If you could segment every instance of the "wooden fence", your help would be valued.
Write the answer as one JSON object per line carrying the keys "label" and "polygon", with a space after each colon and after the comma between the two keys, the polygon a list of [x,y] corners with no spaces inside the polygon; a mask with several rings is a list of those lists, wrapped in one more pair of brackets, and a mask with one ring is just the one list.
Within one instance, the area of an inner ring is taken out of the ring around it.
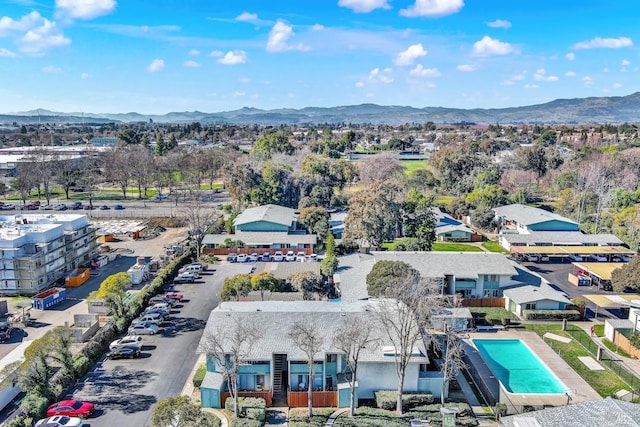
{"label": "wooden fence", "polygon": [[505,298],[470,298],[468,299],[462,299],[462,307],[500,307],[505,308]]}
{"label": "wooden fence", "polygon": [[[338,395],[336,391],[320,391],[316,392],[312,392],[312,403],[314,407],[337,407],[338,401]],[[288,391],[288,405],[291,407],[306,407],[308,404],[308,393],[305,391],[300,392]]]}
{"label": "wooden fence", "polygon": [[[238,392],[238,397],[249,397],[262,398],[266,401],[266,406],[269,407],[272,405],[272,395],[271,391],[242,391]],[[221,405],[223,409],[225,406],[226,399],[231,397],[231,394],[228,392],[221,392]]]}
{"label": "wooden fence", "polygon": [[628,338],[621,333],[615,330],[614,337],[614,343],[621,349],[630,355],[636,358],[640,358],[640,349],[634,347]]}

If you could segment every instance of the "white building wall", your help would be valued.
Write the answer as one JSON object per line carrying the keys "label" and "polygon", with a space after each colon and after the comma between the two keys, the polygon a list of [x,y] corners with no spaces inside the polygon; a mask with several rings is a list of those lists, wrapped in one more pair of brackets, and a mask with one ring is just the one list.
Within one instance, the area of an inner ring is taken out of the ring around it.
{"label": "white building wall", "polygon": [[[394,363],[378,362],[360,362],[358,368],[358,377],[357,379],[359,384],[358,395],[359,399],[367,399],[374,398],[374,392],[382,390],[397,390],[398,380]],[[419,364],[411,364],[407,366],[404,384],[404,391],[417,391],[417,385],[419,373]]]}

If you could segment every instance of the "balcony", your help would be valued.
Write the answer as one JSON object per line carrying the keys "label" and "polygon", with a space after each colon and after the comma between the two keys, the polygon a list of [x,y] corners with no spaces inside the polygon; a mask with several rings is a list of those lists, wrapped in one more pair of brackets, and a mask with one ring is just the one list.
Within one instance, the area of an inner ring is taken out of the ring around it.
{"label": "balcony", "polygon": [[[315,407],[338,407],[338,395],[337,391],[312,391],[312,405]],[[291,407],[306,407],[308,404],[308,391],[288,391],[287,396],[288,405]]]}

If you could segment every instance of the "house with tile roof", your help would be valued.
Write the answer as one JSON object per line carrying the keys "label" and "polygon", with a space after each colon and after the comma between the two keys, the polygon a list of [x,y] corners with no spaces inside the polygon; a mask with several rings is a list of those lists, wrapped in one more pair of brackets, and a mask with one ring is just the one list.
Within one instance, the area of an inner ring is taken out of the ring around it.
{"label": "house with tile roof", "polygon": [[[232,325],[237,321],[259,325],[261,338],[252,344],[246,358],[239,367],[239,396],[263,397],[269,406],[274,401],[286,401],[289,406],[307,406],[307,387],[313,387],[314,406],[349,407],[350,386],[345,376],[350,374],[342,353],[333,344],[333,337],[338,327],[344,322],[364,323],[371,324],[377,321],[376,312],[382,301],[368,301],[339,302],[293,301],[223,302],[211,312],[198,349],[199,353],[207,354],[207,371],[201,387],[201,402],[204,407],[224,408],[224,402],[229,395],[223,372],[209,353],[207,338],[221,325]],[[372,399],[376,390],[394,390],[398,387],[395,366],[395,348],[382,328],[373,328],[374,339],[362,350],[358,367],[357,394],[358,399]],[[431,366],[421,341],[414,349],[406,372],[404,390],[408,392],[431,392],[436,399],[440,397],[443,379],[441,372]],[[322,335],[321,349],[314,360],[314,376],[310,380],[307,356],[289,337],[289,331],[300,321],[313,323]]]}

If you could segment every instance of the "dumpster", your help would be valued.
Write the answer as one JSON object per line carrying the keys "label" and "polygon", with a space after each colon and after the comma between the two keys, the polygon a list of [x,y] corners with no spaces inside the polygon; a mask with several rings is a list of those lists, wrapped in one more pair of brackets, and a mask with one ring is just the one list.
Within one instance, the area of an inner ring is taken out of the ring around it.
{"label": "dumpster", "polygon": [[44,310],[57,304],[63,301],[66,297],[66,288],[52,288],[37,294],[32,297],[32,308],[42,310]]}

